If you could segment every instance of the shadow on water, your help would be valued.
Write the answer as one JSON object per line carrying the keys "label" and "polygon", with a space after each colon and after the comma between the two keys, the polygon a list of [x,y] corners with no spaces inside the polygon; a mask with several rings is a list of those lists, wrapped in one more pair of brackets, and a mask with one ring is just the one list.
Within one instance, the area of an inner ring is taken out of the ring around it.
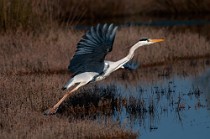
{"label": "shadow on water", "polygon": [[[139,139],[144,137],[149,138],[194,138],[205,138],[210,135],[210,93],[209,95],[210,87],[210,67],[206,59],[200,60],[190,60],[180,61],[170,66],[170,68],[164,66],[160,66],[147,68],[143,68],[124,77],[116,75],[120,78],[109,78],[108,81],[101,82],[96,85],[90,84],[87,88],[81,89],[80,93],[75,94],[60,108],[58,116],[65,116],[69,117],[69,120],[80,119],[90,119],[98,121],[99,123],[109,118],[123,126],[139,134]],[[119,71],[121,75],[125,74],[125,71]],[[167,71],[163,73],[163,69],[167,69]],[[184,66],[180,66],[181,63]]]}

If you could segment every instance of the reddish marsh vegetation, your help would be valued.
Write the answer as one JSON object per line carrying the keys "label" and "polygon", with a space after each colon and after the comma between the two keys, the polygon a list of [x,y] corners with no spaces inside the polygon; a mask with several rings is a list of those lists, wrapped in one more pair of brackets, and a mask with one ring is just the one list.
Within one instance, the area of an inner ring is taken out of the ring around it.
{"label": "reddish marsh vegetation", "polygon": [[[1,63],[2,67],[0,70],[1,74],[16,74],[22,72],[30,73],[31,72],[55,72],[66,72],[66,67],[68,66],[70,58],[72,57],[76,47],[76,45],[84,32],[78,32],[71,30],[66,31],[62,29],[58,30],[52,30],[36,35],[32,33],[17,32],[15,33],[1,33],[0,43],[1,47],[0,52]],[[106,57],[111,60],[117,60],[121,58],[127,54],[129,47],[143,37],[156,38],[165,38],[165,42],[145,47],[143,47],[136,51],[135,58],[136,60],[141,62],[142,65],[146,65],[173,61],[179,59],[188,58],[192,58],[209,56],[210,52],[209,41],[203,36],[197,33],[193,33],[188,31],[185,32],[175,33],[167,29],[155,29],[139,27],[132,27],[128,28],[121,28],[117,33],[115,41],[113,51]]]}
{"label": "reddish marsh vegetation", "polygon": [[135,138],[136,134],[124,129],[117,123],[109,121],[104,122],[100,123],[94,121],[88,120],[84,120],[76,119],[69,121],[68,117],[50,116],[44,116],[42,113],[46,108],[54,103],[62,94],[60,89],[63,82],[67,75],[57,74],[53,74],[47,75],[40,73],[30,75],[1,75],[1,91],[0,98],[1,96],[0,104],[1,102],[0,126],[1,124],[0,133],[1,131],[0,138],[53,138],[116,138],[114,137],[123,138],[128,138],[126,137]]}

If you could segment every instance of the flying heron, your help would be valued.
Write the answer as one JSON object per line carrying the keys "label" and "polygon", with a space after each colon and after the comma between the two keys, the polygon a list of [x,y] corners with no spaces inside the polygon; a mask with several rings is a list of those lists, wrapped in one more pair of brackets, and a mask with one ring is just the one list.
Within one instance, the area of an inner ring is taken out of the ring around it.
{"label": "flying heron", "polygon": [[123,58],[115,62],[105,60],[105,56],[110,52],[112,51],[113,44],[115,37],[117,29],[117,27],[112,24],[103,24],[105,25],[98,24],[98,25],[90,28],[81,39],[78,43],[76,51],[68,66],[68,70],[73,74],[70,80],[66,83],[62,89],[65,90],[76,85],[78,85],[77,86],[68,92],[64,94],[64,96],[51,108],[50,108],[43,113],[47,115],[55,114],[61,103],[73,92],[77,90],[81,87],[89,83],[102,80],[118,69],[126,67],[126,63],[130,63],[128,62],[133,58],[135,50],[142,46],[164,41],[163,39],[151,39],[145,38],[141,39],[131,47],[127,55]]}

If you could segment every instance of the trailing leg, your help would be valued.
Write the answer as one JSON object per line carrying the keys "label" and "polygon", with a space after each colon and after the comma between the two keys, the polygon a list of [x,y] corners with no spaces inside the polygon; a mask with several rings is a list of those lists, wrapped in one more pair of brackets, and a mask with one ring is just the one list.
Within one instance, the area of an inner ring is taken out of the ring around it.
{"label": "trailing leg", "polygon": [[63,101],[71,94],[80,88],[80,87],[85,85],[86,84],[88,83],[80,83],[80,84],[75,87],[75,88],[68,92],[64,94],[64,95],[53,107],[48,109],[45,111],[44,110],[44,115],[51,115],[56,113],[57,111],[57,110]]}

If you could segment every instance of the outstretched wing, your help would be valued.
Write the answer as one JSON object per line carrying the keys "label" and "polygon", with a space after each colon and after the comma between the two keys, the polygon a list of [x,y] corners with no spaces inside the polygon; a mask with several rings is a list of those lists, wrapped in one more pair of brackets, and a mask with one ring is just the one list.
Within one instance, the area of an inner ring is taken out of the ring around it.
{"label": "outstretched wing", "polygon": [[70,62],[70,65],[68,66],[68,70],[72,72],[74,75],[85,72],[93,72],[102,73],[104,68],[104,59],[107,53],[112,51],[112,48],[116,33],[117,27],[112,24],[108,25],[106,24],[102,25],[98,24],[97,26],[93,27],[90,28],[82,38],[77,45],[77,49],[74,56],[73,57]]}

